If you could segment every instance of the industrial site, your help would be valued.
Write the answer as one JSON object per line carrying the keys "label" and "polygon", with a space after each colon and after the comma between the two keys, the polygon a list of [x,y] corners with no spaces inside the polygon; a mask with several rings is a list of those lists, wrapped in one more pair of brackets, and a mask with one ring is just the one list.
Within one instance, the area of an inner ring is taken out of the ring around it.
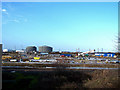
{"label": "industrial site", "polygon": [[25,49],[19,50],[15,50],[3,49],[2,56],[2,62],[3,82],[3,89],[10,89],[8,88],[15,89],[19,89],[17,90],[26,89],[24,90],[31,89],[44,89],[57,88],[61,89],[66,88],[72,88],[72,89],[76,88],[80,89],[91,88],[118,88],[119,86],[118,82],[119,80],[119,67],[120,63],[119,58],[119,53],[109,52],[96,52],[96,50],[91,50],[84,52],[65,52],[59,51],[57,52],[53,51],[53,47],[47,46],[42,46],[38,47],[34,46],[29,46]]}
{"label": "industrial site", "polygon": [[[119,53],[111,52],[96,52],[96,50],[92,50],[84,52],[65,52],[59,51],[57,52],[53,51],[53,47],[47,46],[41,46],[37,48],[39,49],[38,51],[36,46],[29,46],[24,50],[15,50],[3,49],[2,57],[2,61],[3,67],[8,65],[9,66],[15,66],[13,65],[22,66],[30,66],[35,64],[42,65],[46,65],[46,67],[52,66],[54,67],[59,64],[66,65],[64,66],[69,66],[70,69],[70,66],[79,66],[86,65],[94,67],[94,65],[98,67],[103,67],[107,66],[109,67],[105,67],[110,69],[110,65],[112,69],[113,65],[114,67],[118,67],[116,66],[119,65],[120,61],[119,60],[119,56],[118,58]],[[86,67],[89,68],[91,67]],[[82,69],[84,68],[79,68]]]}
{"label": "industrial site", "polygon": [[83,90],[88,90],[92,88],[94,89],[98,88],[102,89],[107,88],[114,88],[117,90],[119,90],[120,86],[119,84],[120,80],[120,36],[118,20],[120,3],[116,1],[112,2],[107,1],[92,1],[78,0],[74,1],[68,0],[64,1],[64,0],[59,1],[55,0],[41,0],[29,0],[31,1],[21,0],[19,3],[19,0],[2,0],[0,5],[1,17],[0,21],[1,21],[0,41],[1,45],[0,46],[1,66],[2,76],[0,79],[2,78],[2,90],[55,90],[60,90],[69,89],[76,90],[74,89]]}

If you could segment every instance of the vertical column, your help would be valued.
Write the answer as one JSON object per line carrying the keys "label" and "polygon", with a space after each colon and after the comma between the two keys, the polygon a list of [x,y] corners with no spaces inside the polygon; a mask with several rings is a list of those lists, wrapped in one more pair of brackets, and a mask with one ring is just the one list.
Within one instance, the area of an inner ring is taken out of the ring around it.
{"label": "vertical column", "polygon": [[2,90],[2,44],[0,44],[0,90]]}
{"label": "vertical column", "polygon": [[[118,52],[120,52],[120,0],[118,3],[118,46],[117,49],[118,47]],[[119,58],[119,53],[118,56]]]}
{"label": "vertical column", "polygon": [[99,49],[98,47],[98,51],[99,53]]}
{"label": "vertical column", "polygon": [[2,4],[1,0],[0,1],[0,90],[2,90]]}
{"label": "vertical column", "polygon": [[[120,0],[118,3],[118,48],[117,46],[118,50],[118,58],[120,58],[119,51],[120,53]],[[120,75],[119,71],[118,70],[118,75]],[[120,68],[119,65],[118,68]],[[119,84],[119,79],[118,82]]]}

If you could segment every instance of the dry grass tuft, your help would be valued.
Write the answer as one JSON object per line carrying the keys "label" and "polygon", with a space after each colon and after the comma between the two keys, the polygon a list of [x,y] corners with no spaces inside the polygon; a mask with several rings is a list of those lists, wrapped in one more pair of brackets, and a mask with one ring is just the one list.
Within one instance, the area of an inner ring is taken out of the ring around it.
{"label": "dry grass tuft", "polygon": [[91,80],[87,80],[85,84],[84,85],[85,87],[90,88],[118,88],[118,86],[119,82],[118,84],[119,77],[118,70],[97,70],[95,71],[91,74],[92,78]]}

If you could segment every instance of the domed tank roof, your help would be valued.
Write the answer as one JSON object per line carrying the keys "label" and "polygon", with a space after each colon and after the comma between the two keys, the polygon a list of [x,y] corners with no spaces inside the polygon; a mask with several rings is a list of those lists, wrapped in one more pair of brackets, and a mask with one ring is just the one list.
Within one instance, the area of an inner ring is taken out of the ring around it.
{"label": "domed tank roof", "polygon": [[[46,45],[42,46],[38,46],[41,47],[49,47],[51,46],[47,46]],[[51,47],[51,48],[52,48],[53,47]]]}

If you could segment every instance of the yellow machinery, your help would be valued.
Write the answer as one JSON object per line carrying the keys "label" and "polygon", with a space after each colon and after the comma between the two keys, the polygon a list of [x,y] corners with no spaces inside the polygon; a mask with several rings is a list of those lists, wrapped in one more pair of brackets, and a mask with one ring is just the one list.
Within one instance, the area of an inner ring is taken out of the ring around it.
{"label": "yellow machinery", "polygon": [[11,59],[13,57],[11,56],[2,56],[2,60],[7,59]]}
{"label": "yellow machinery", "polygon": [[35,60],[39,60],[41,58],[39,57],[34,57]]}

